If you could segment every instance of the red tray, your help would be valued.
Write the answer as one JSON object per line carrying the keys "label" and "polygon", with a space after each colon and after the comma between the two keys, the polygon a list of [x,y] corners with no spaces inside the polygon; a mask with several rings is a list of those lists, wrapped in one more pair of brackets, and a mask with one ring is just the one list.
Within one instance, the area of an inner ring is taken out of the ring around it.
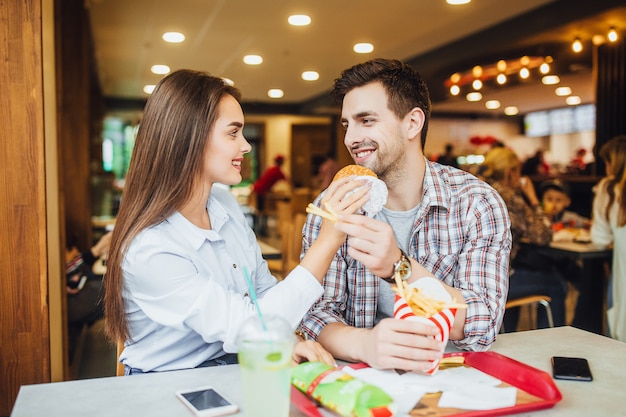
{"label": "red tray", "polygon": [[[488,410],[461,410],[457,412],[439,414],[446,417],[486,417],[528,412],[552,407],[562,399],[562,395],[549,374],[526,364],[495,352],[456,352],[443,355],[447,357],[454,357],[463,356],[465,364],[494,377],[535,397],[527,400],[514,406]],[[292,386],[292,401],[306,416],[313,417],[322,416],[315,406],[315,401],[307,397]],[[355,369],[367,367],[369,365],[364,364],[354,364],[348,365]]]}

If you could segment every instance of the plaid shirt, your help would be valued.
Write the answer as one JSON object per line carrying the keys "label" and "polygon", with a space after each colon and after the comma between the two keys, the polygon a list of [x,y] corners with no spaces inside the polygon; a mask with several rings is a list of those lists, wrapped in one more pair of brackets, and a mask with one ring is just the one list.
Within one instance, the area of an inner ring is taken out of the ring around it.
{"label": "plaid shirt", "polygon": [[[509,257],[511,248],[510,222],[506,205],[498,193],[490,186],[467,172],[431,162],[427,160],[422,197],[413,225],[408,255],[416,260],[424,267],[445,283],[461,291],[468,306],[463,339],[454,342],[458,347],[468,350],[486,350],[494,342],[502,321],[508,288]],[[336,254],[324,279],[324,294],[312,307],[302,322],[302,330],[308,337],[316,338],[325,325],[332,322],[339,322],[359,328],[373,328],[378,304],[379,278],[370,272],[365,266],[348,255],[347,241]],[[309,215],[303,231],[303,253],[307,251],[319,233],[321,218]],[[318,205],[321,197],[315,200]]]}

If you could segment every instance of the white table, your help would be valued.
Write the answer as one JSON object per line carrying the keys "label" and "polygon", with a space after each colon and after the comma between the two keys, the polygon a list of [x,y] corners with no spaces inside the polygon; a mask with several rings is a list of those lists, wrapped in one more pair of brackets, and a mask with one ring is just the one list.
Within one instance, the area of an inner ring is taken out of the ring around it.
{"label": "white table", "polygon": [[[116,377],[23,386],[20,390],[11,417],[45,416],[50,417],[96,417],[100,416],[129,417],[145,416],[194,417],[173,394],[176,390],[210,384],[216,386],[241,407],[242,402],[241,383],[238,365],[141,375],[129,377]],[[626,357],[626,344],[615,340],[571,327],[555,328],[498,335],[493,350],[549,373],[551,356],[569,356],[588,358],[594,378],[593,382],[555,381],[564,398],[553,408],[522,415],[543,417],[558,416],[578,417],[597,416],[626,416],[626,398],[623,393],[626,382],[626,367],[623,362]],[[297,411],[292,411],[292,417],[302,415]],[[241,411],[238,416],[244,415]]]}

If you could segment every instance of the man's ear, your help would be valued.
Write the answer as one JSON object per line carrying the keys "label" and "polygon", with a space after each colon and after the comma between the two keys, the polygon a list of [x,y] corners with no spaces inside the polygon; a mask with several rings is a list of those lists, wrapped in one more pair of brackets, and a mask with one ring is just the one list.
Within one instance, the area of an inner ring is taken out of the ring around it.
{"label": "man's ear", "polygon": [[415,107],[407,114],[408,128],[408,137],[412,139],[416,138],[421,140],[421,132],[423,128],[425,120],[425,116],[421,108]]}

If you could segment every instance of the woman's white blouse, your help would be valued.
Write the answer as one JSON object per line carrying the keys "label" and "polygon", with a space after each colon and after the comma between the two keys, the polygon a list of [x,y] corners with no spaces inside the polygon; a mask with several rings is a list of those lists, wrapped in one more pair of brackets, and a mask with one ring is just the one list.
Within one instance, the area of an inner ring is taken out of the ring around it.
{"label": "woman's white blouse", "polygon": [[163,371],[196,367],[204,361],[237,351],[236,340],[238,330],[245,319],[257,314],[248,292],[244,271],[248,272],[256,290],[260,308],[264,315],[278,315],[286,319],[295,329],[308,309],[323,293],[322,285],[304,268],[299,266],[278,284],[263,259],[255,237],[234,197],[226,190],[213,186],[207,206],[213,230],[199,229],[177,212],[159,224],[144,230],[131,243],[123,261],[125,307],[130,328],[130,337],[120,358],[125,365],[146,371]]}

